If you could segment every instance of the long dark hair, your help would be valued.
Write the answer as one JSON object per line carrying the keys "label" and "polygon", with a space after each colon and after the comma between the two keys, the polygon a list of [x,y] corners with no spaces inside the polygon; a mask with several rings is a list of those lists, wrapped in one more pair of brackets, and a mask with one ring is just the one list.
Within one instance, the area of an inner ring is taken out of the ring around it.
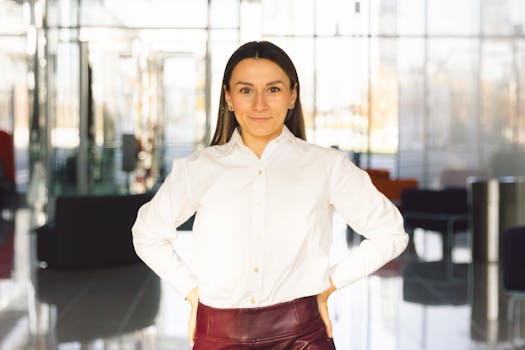
{"label": "long dark hair", "polygon": [[293,63],[284,50],[272,43],[267,41],[253,41],[242,45],[231,56],[226,65],[222,82],[217,124],[211,145],[219,145],[227,143],[230,139],[233,132],[238,125],[234,112],[228,110],[225,98],[224,87],[228,92],[230,89],[230,81],[232,73],[237,64],[244,59],[249,58],[260,58],[267,59],[277,64],[287,75],[290,80],[290,90],[297,86],[297,96],[294,108],[288,111],[285,120],[285,124],[292,133],[297,137],[306,140],[306,136],[302,109],[300,99],[300,86],[297,73]]}

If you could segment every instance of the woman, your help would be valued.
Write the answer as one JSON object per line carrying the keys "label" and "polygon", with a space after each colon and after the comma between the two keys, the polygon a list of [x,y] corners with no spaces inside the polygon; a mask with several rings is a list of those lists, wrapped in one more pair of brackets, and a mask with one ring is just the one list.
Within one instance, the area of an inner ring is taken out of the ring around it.
{"label": "woman", "polygon": [[[408,243],[401,216],[395,207],[375,189],[366,173],[351,163],[343,152],[306,143],[298,77],[293,63],[283,50],[270,42],[249,42],[236,50],[227,63],[223,78],[217,127],[211,146],[174,161],[173,169],[153,199],[140,209],[133,230],[136,252],[150,267],[173,286],[192,305],[187,337],[196,349],[335,349],[327,304],[330,293],[371,273],[402,252]],[[329,266],[333,210],[338,211],[355,230],[366,238],[360,245],[334,266]],[[173,252],[169,241],[177,237],[175,228],[195,213],[193,262],[189,265]]]}

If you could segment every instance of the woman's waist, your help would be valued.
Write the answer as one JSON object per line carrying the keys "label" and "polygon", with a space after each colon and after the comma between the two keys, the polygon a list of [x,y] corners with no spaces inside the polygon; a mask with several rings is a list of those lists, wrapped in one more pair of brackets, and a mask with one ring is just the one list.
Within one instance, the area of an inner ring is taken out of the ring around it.
{"label": "woman's waist", "polygon": [[209,306],[201,302],[199,305],[197,313],[197,328],[199,332],[205,333],[209,336],[218,338],[241,339],[245,340],[251,336],[258,338],[272,338],[288,335],[310,327],[319,327],[322,323],[319,315],[316,296],[312,295],[266,306],[250,308],[217,308]]}

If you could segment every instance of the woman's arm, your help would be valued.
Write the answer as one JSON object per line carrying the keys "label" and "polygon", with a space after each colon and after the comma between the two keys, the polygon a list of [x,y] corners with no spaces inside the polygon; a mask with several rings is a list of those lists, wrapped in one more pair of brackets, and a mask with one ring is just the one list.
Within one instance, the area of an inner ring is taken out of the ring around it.
{"label": "woman's arm", "polygon": [[145,204],[139,209],[135,223],[132,229],[134,246],[137,254],[146,264],[164,280],[174,287],[181,296],[186,297],[197,285],[196,279],[186,262],[181,259],[172,248],[171,241],[177,238],[176,228],[190,217],[195,211],[195,205],[191,197],[185,158],[181,158],[174,161],[172,170],[151,201]]}
{"label": "woman's arm", "polygon": [[335,286],[340,288],[374,272],[386,263],[401,254],[408,244],[408,236],[404,230],[403,219],[396,207],[381,193],[374,187],[367,173],[353,164],[348,158],[345,153],[341,152],[336,160],[330,180],[330,201],[336,210],[354,230],[365,237],[358,247],[350,251],[348,255],[331,268],[331,277]]}

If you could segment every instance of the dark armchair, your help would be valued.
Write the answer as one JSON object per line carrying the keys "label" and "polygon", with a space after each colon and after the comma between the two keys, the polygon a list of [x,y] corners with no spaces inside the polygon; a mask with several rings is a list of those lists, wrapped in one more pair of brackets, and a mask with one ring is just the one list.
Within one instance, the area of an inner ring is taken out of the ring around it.
{"label": "dark armchair", "polygon": [[413,232],[415,228],[421,228],[426,230],[437,231],[443,235],[443,258],[450,258],[453,246],[455,233],[467,230],[469,225],[468,214],[467,188],[446,188],[441,190],[419,189],[412,188],[404,190],[401,197],[401,209],[405,222],[406,229],[413,238]]}

